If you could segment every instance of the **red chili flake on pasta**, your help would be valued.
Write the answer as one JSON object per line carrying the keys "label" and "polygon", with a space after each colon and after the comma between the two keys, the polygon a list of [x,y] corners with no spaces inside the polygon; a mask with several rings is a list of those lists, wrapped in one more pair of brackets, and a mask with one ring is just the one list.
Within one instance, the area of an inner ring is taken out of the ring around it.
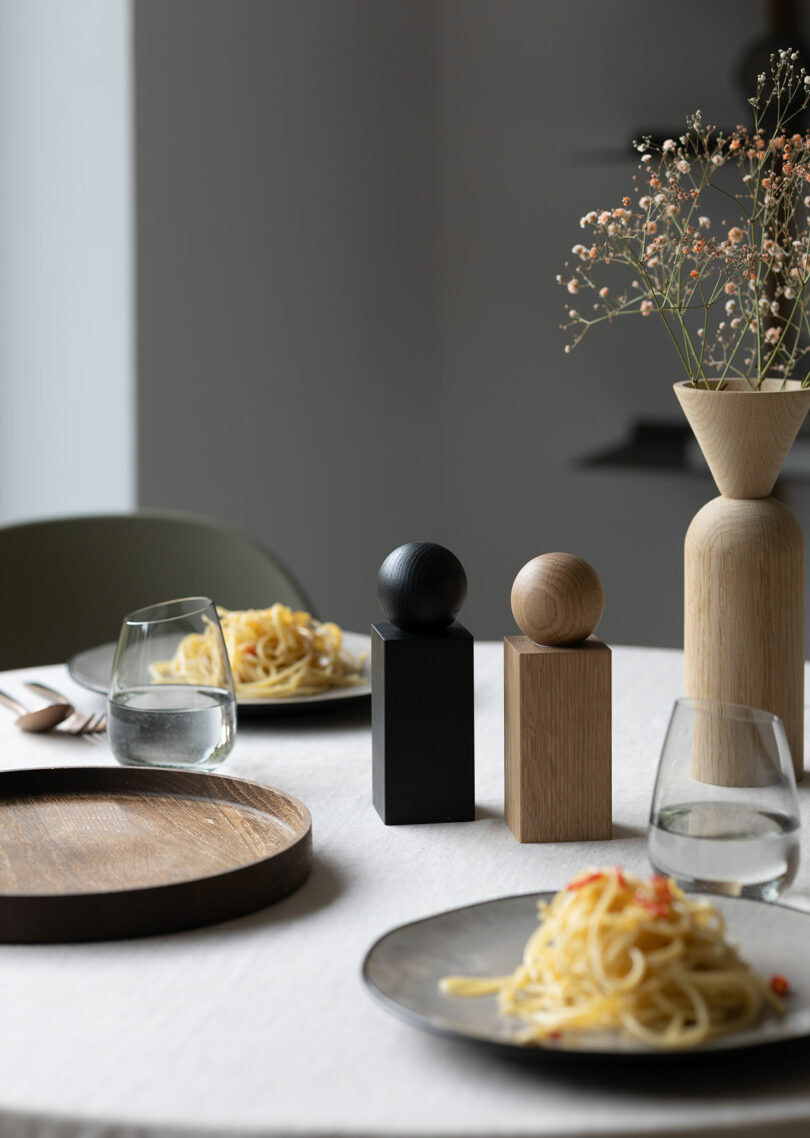
{"label": "red chili flake on pasta", "polygon": [[255,645],[249,645],[243,648],[244,653],[249,655],[256,656],[256,649]]}
{"label": "red chili flake on pasta", "polygon": [[672,898],[671,891],[670,882],[668,878],[662,875],[654,875],[651,879],[651,883],[656,900],[660,903],[670,904]]}
{"label": "red chili flake on pasta", "polygon": [[618,883],[621,888],[626,888],[627,884],[627,881],[624,875],[623,870],[621,866],[616,866],[615,871]]}
{"label": "red chili flake on pasta", "polygon": [[644,908],[651,912],[658,917],[664,917],[668,915],[670,911],[670,904],[659,897],[652,898],[638,892],[634,896],[634,900],[639,906]]}
{"label": "red chili flake on pasta", "polygon": [[773,993],[779,996],[785,996],[790,994],[790,988],[788,980],[782,974],[775,974],[770,981],[770,988]]}
{"label": "red chili flake on pasta", "polygon": [[577,880],[571,883],[567,886],[567,890],[571,891],[579,889],[592,882],[606,877],[605,872],[595,872]]}

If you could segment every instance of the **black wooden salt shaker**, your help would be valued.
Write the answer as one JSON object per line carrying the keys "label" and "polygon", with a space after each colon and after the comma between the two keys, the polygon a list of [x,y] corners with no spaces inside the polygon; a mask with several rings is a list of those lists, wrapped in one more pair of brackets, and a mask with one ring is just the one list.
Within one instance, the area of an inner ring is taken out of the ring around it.
{"label": "black wooden salt shaker", "polygon": [[466,821],[474,819],[473,636],[455,618],[466,598],[467,582],[462,564],[448,549],[434,543],[418,542],[399,546],[384,561],[377,575],[377,599],[388,621],[372,624],[372,699],[373,803],[383,822],[387,825]]}

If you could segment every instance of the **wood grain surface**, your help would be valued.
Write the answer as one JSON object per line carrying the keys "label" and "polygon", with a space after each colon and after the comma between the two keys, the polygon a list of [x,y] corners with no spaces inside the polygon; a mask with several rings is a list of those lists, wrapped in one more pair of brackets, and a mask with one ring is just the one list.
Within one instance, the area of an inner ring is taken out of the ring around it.
{"label": "wood grain surface", "polygon": [[766,498],[770,495],[787,454],[810,407],[810,388],[802,389],[799,381],[788,381],[783,385],[782,380],[764,380],[762,391],[751,391],[745,380],[727,380],[718,392],[683,382],[674,385],[674,391],[708,464],[718,489],[724,496],[736,499]]}
{"label": "wood grain surface", "polygon": [[514,618],[522,632],[534,643],[547,645],[569,644],[583,640],[593,632],[600,620],[604,609],[604,593],[600,578],[588,562],[572,554],[555,552],[539,555],[524,565],[515,578],[511,592],[511,605]]}
{"label": "wood grain surface", "polygon": [[612,838],[611,650],[595,636],[569,648],[537,645],[524,636],[510,636],[504,641],[505,708],[505,817],[519,842],[541,842],[606,840]]}
{"label": "wood grain surface", "polygon": [[[802,777],[804,766],[803,741],[804,711],[804,543],[801,527],[787,507],[771,497],[748,501],[717,497],[701,509],[690,524],[685,541],[685,693],[688,697],[718,700],[763,709],[779,716],[785,726],[797,779]],[[746,763],[740,766],[733,747],[702,749],[700,779],[720,785],[746,785]]]}
{"label": "wood grain surface", "polygon": [[387,556],[380,567],[377,577],[377,598],[383,612],[392,624],[404,631],[429,633],[449,627],[462,609],[467,593],[467,577],[461,562],[449,549],[432,542],[411,542],[398,547]]}
{"label": "wood grain surface", "polygon": [[307,808],[291,796],[259,784],[205,773],[98,767],[3,772],[0,781],[0,941],[103,939],[175,930],[228,918],[259,908],[295,889],[306,877],[311,866],[311,820]]}

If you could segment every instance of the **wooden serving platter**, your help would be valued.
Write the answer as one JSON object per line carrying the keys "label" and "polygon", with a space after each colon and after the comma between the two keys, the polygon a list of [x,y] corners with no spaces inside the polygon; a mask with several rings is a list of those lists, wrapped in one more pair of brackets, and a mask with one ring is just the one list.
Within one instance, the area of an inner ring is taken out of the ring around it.
{"label": "wooden serving platter", "polygon": [[119,767],[33,769],[0,772],[0,943],[31,943],[100,940],[172,932],[229,919],[260,909],[297,889],[308,876],[312,862],[311,817],[304,803],[280,791],[244,780],[203,773]]}

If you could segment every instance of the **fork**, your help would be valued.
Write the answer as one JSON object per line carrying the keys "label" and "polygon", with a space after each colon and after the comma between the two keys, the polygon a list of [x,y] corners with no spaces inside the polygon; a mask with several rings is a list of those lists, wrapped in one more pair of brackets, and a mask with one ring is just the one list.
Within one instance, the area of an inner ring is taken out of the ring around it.
{"label": "fork", "polygon": [[[88,734],[99,734],[106,731],[106,716],[101,713],[86,714],[76,710],[58,726],[62,732],[75,735]],[[25,687],[35,693],[62,704],[69,705],[70,701],[63,695],[47,685],[36,681],[29,681],[24,683]]]}
{"label": "fork", "polygon": [[101,713],[89,714],[85,715],[79,712],[74,712],[74,714],[64,721],[57,730],[74,735],[93,734],[100,734],[106,732],[106,716]]}

